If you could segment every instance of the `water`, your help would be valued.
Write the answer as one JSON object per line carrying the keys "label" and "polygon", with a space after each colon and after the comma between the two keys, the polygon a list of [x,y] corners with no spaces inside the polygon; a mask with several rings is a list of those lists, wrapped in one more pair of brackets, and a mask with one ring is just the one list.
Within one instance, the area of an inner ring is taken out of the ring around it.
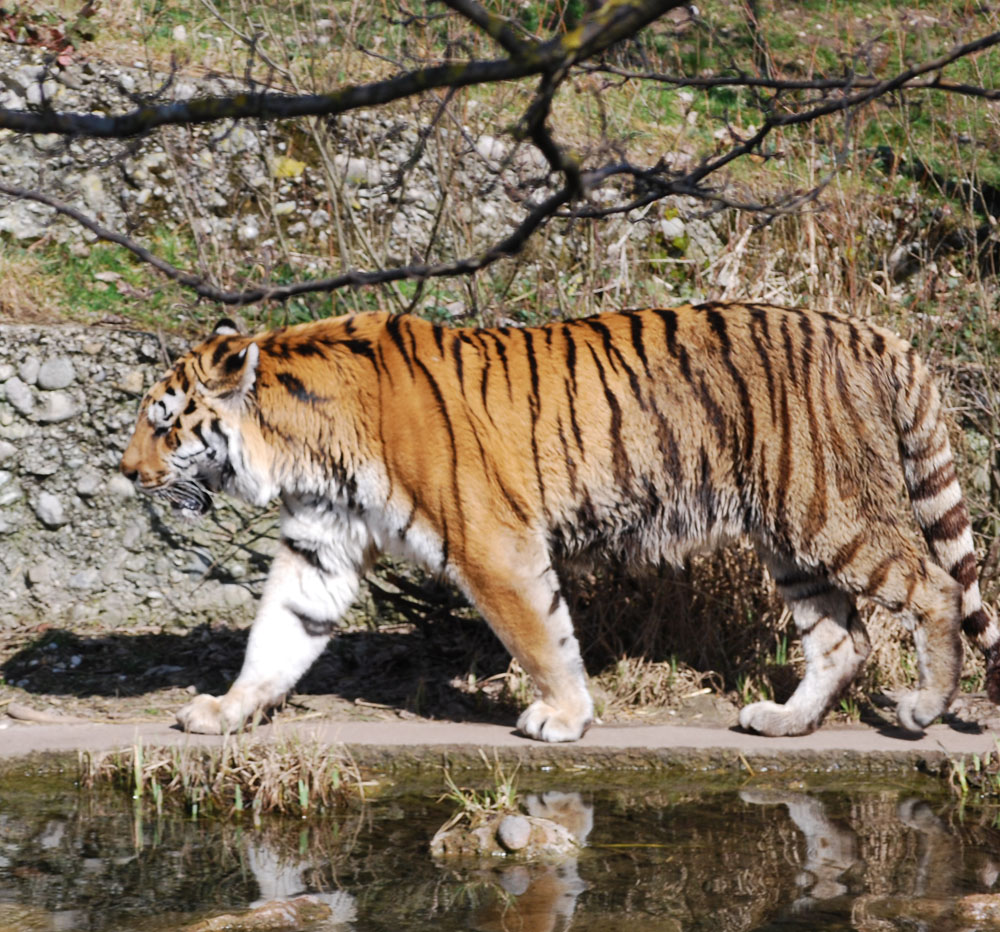
{"label": "water", "polygon": [[906,785],[805,785],[777,778],[736,784],[732,779],[617,776],[622,786],[585,784],[568,777],[521,776],[521,791],[531,811],[556,816],[587,843],[579,857],[559,863],[527,865],[500,858],[485,864],[436,864],[427,854],[427,842],[452,810],[439,800],[441,781],[311,820],[271,819],[261,825],[172,817],[137,819],[130,800],[119,795],[78,793],[66,777],[0,778],[0,931],[5,932],[68,930],[174,930],[215,915],[306,892],[325,898],[336,919],[315,928],[369,930],[596,930],[628,928],[630,932],[693,930],[953,930],[984,927],[957,918],[962,896],[1000,891],[1000,833],[985,810],[960,810],[935,782]]}

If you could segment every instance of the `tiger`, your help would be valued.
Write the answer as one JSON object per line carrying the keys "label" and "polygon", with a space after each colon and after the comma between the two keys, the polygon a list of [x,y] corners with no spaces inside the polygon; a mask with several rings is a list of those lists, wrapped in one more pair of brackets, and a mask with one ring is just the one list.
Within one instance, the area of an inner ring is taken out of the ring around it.
{"label": "tiger", "polygon": [[[188,732],[230,733],[279,705],[323,650],[380,552],[411,561],[460,588],[534,683],[537,695],[516,720],[522,735],[551,743],[578,740],[595,718],[593,706],[564,582],[574,560],[621,559],[633,564],[681,565],[692,556],[740,539],[752,542],[790,612],[805,655],[804,675],[787,702],[756,701],[739,710],[741,728],[770,737],[814,731],[860,669],[871,648],[856,600],[883,605],[914,633],[918,683],[896,703],[901,728],[916,734],[947,711],[958,690],[964,633],[984,652],[986,693],[1000,703],[1000,630],[981,600],[972,534],[936,383],[912,346],[881,326],[833,313],[752,303],[719,302],[603,313],[539,326],[447,327],[413,316],[372,310],[245,335],[226,318],[206,341],[181,357],[145,396],[120,468],[142,490],[194,518],[208,511],[219,491],[260,507],[280,498],[280,542],[252,623],[241,671],[224,696],[198,695],[176,713]],[[905,487],[915,522],[898,508]]]}

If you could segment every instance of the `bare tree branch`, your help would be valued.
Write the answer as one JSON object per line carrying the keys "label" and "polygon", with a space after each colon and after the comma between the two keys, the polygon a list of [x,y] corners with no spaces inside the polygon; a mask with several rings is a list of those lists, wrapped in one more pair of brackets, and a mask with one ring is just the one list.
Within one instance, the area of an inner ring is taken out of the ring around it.
{"label": "bare tree branch", "polygon": [[308,116],[330,116],[359,108],[377,106],[442,87],[458,88],[478,84],[499,82],[549,73],[594,56],[631,35],[672,8],[683,6],[683,0],[607,0],[574,30],[543,43],[527,46],[509,58],[486,61],[476,60],[417,69],[386,80],[351,86],[326,94],[302,95],[251,93],[196,98],[157,106],[144,106],[119,116],[0,109],[0,127],[26,133],[51,133],[85,137],[122,138],[145,133],[159,126],[200,124],[230,119],[277,120]]}
{"label": "bare tree branch", "polygon": [[[38,190],[0,183],[0,193],[45,204],[107,241],[116,243],[200,297],[227,304],[240,305],[353,286],[471,275],[502,258],[517,254],[534,233],[554,218],[572,220],[605,218],[640,210],[668,196],[689,196],[710,205],[751,211],[768,220],[814,202],[833,176],[832,172],[804,191],[787,192],[761,201],[731,196],[717,179],[727,166],[747,155],[769,159],[779,154],[764,147],[777,128],[811,123],[834,114],[843,114],[849,128],[852,114],[879,97],[909,90],[931,90],[997,100],[1000,90],[946,81],[941,71],[955,62],[1000,44],[1000,31],[957,45],[934,59],[911,66],[886,79],[851,74],[806,80],[776,78],[769,58],[765,77],[746,74],[687,76],[624,68],[599,58],[616,44],[631,37],[666,11],[683,5],[682,0],[608,0],[587,14],[576,29],[544,41],[520,35],[509,21],[482,6],[479,0],[440,0],[445,6],[496,42],[508,57],[427,65],[380,80],[319,94],[259,93],[247,75],[248,92],[139,107],[120,115],[0,110],[0,128],[86,137],[127,138],[147,133],[157,127],[243,119],[274,120],[305,116],[330,116],[362,107],[372,107],[446,87],[434,117],[383,193],[402,187],[402,177],[419,163],[431,131],[446,113],[458,88],[537,76],[538,88],[514,129],[514,136],[532,141],[553,173],[530,179],[511,199],[527,208],[516,229],[478,254],[448,261],[432,262],[434,241],[443,217],[443,198],[435,217],[431,241],[415,255],[424,261],[365,271],[352,268],[335,276],[277,286],[265,283],[240,291],[221,290],[202,276],[175,267],[127,236],[109,229],[73,206]],[[567,77],[581,72],[693,88],[735,87],[775,93],[756,97],[762,124],[743,138],[731,126],[728,148],[703,157],[692,167],[677,171],[663,157],[650,166],[635,165],[609,140],[579,157],[557,141],[549,124],[555,99]],[[609,204],[586,199],[611,177],[629,179]],[[850,134],[846,130],[836,166],[846,161]],[[257,39],[226,23],[253,50]],[[529,193],[544,184],[539,200],[529,200]],[[225,23],[211,0],[201,2]],[[494,179],[502,178],[506,166],[491,169]],[[370,249],[365,261],[380,262]],[[761,28],[753,13],[754,30]]]}
{"label": "bare tree branch", "polygon": [[[741,87],[780,91],[820,91],[843,90],[851,88],[872,89],[883,87],[885,80],[849,73],[841,77],[808,79],[780,79],[755,76],[748,74],[685,76],[647,70],[638,71],[602,62],[580,64],[580,68],[586,72],[611,74],[628,80],[649,81],[666,84],[679,88],[692,88],[709,89],[723,87]],[[977,97],[988,100],[1000,100],[1000,90],[946,81],[939,74],[918,82],[913,75],[904,79],[901,90],[933,90]],[[993,33],[971,44],[977,47],[969,51],[967,46],[959,46],[948,55],[946,64],[997,44],[1000,40],[1000,33]],[[938,70],[943,67],[939,59],[928,64],[921,72]]]}
{"label": "bare tree branch", "polygon": [[489,12],[474,0],[441,0],[445,5],[474,23],[491,37],[502,47],[511,54],[515,56],[523,54],[526,50],[525,44],[514,32],[505,20],[498,16]]}

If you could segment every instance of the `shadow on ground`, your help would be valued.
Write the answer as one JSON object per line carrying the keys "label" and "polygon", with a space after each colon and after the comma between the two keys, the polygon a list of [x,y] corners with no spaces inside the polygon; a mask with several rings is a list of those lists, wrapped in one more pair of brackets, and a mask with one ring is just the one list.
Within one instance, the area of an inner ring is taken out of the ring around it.
{"label": "shadow on ground", "polygon": [[[148,712],[167,704],[172,710],[192,692],[223,693],[240,671],[248,632],[224,626],[203,625],[183,633],[149,632],[102,633],[91,636],[55,629],[28,635],[1,656],[0,669],[4,682],[32,696],[59,700],[66,708],[106,707],[109,699],[123,712],[130,705]],[[332,638],[328,648],[299,684],[292,703],[315,709],[317,699],[356,706],[361,710],[381,709],[435,718],[458,718],[469,721],[508,721],[515,715],[513,698],[505,694],[498,676],[507,669],[509,658],[484,625],[470,624],[457,637],[453,626],[388,631],[343,631]],[[494,675],[495,688],[486,690],[468,685],[471,672],[476,683]]]}

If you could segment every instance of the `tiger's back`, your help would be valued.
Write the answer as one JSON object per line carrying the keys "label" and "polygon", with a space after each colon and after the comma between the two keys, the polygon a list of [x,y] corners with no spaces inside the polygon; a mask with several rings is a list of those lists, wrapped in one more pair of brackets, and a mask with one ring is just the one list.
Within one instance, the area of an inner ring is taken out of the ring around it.
{"label": "tiger's back", "polygon": [[[220,362],[253,343],[259,357],[240,420],[242,468],[285,497],[285,547],[319,573],[338,574],[326,537],[348,533],[364,539],[365,548],[398,551],[451,578],[462,587],[539,685],[542,696],[518,722],[523,732],[554,741],[577,737],[592,715],[577,647],[557,572],[558,560],[607,551],[641,561],[681,561],[689,554],[744,535],[754,540],[790,607],[804,641],[807,675],[788,704],[758,703],[742,711],[741,723],[762,733],[797,733],[814,728],[867,655],[867,639],[853,603],[862,594],[914,620],[922,682],[899,706],[902,724],[916,731],[947,707],[957,686],[961,624],[987,653],[990,695],[1000,699],[996,626],[981,609],[971,535],[934,384],[913,349],[889,331],[833,315],[759,305],[716,304],[609,314],[536,328],[447,329],[416,318],[369,314],[309,324],[248,339],[225,335],[204,350]],[[926,544],[896,512],[904,479]],[[316,508],[337,511],[338,520],[324,523]],[[354,572],[370,557],[356,556]]]}

